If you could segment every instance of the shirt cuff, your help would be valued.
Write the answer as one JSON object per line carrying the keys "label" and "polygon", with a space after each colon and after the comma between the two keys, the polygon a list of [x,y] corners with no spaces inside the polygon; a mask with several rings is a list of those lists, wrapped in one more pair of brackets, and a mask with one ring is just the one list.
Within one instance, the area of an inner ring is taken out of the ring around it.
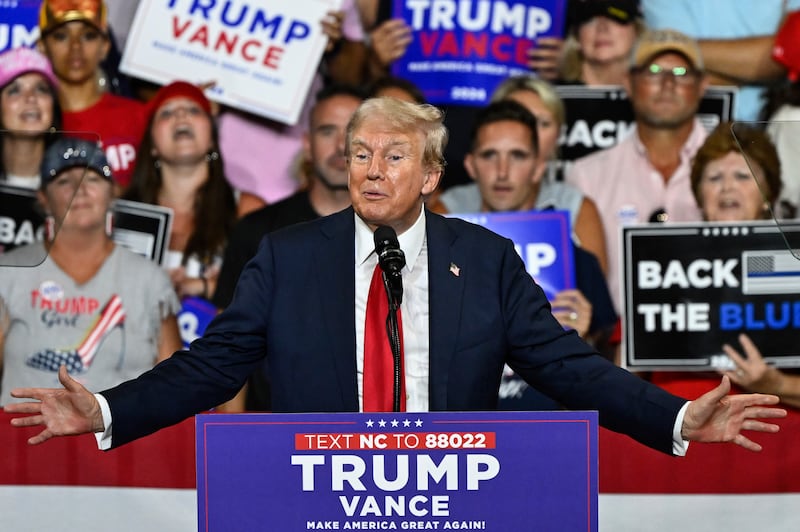
{"label": "shirt cuff", "polygon": [[672,451],[675,456],[685,456],[689,446],[689,441],[682,438],[681,433],[684,418],[690,402],[686,402],[680,410],[677,415],[673,429],[673,440]]}
{"label": "shirt cuff", "polygon": [[112,436],[112,420],[110,408],[106,399],[102,394],[96,393],[94,396],[98,402],[101,410],[105,431],[94,433],[98,446],[99,450],[107,450],[111,448]]}

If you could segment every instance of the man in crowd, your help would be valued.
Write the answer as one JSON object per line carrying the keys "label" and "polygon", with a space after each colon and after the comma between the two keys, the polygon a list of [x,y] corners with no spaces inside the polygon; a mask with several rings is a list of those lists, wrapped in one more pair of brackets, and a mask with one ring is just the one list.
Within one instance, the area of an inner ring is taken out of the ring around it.
{"label": "man in crowd", "polygon": [[707,86],[700,53],[695,41],[671,29],[643,33],[632,54],[629,76],[625,84],[635,115],[635,125],[630,135],[614,147],[599,151],[576,161],[567,172],[566,181],[576,186],[595,202],[602,217],[608,251],[608,284],[617,309],[621,312],[620,227],[627,223],[657,221],[700,221],[701,216],[692,193],[689,179],[691,160],[708,135],[695,114]]}
{"label": "man in crowd", "polygon": [[[465,159],[465,167],[480,191],[482,212],[513,212],[551,209],[568,211],[577,203],[569,197],[580,192],[565,184],[541,180],[545,162],[539,154],[536,118],[523,106],[514,100],[500,100],[480,110],[472,130],[470,150]],[[599,350],[608,351],[607,340],[617,322],[617,318],[600,265],[595,256],[576,245],[572,245],[572,253],[576,287],[559,290],[551,302],[553,315],[563,326],[574,330]],[[504,409],[543,410],[560,408],[558,404],[529,387],[506,367],[501,388],[500,407]],[[570,218],[574,219],[578,214],[570,211]]]}

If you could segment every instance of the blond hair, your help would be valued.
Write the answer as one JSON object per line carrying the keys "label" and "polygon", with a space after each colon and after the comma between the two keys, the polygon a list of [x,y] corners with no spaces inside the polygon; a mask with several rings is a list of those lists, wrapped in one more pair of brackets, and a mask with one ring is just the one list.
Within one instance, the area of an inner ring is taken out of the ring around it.
{"label": "blond hair", "polygon": [[443,123],[443,112],[432,105],[411,103],[392,98],[371,98],[361,104],[352,117],[347,128],[345,153],[346,157],[350,158],[353,133],[369,118],[379,117],[389,127],[398,131],[419,131],[424,134],[425,140],[422,162],[425,167],[438,171],[443,171],[445,165],[444,152],[448,139],[448,132]]}
{"label": "blond hair", "polygon": [[527,75],[509,77],[499,84],[492,95],[489,103],[492,103],[509,98],[510,94],[520,91],[528,91],[538,95],[544,105],[553,115],[559,128],[565,123],[566,117],[564,104],[553,85],[543,79]]}

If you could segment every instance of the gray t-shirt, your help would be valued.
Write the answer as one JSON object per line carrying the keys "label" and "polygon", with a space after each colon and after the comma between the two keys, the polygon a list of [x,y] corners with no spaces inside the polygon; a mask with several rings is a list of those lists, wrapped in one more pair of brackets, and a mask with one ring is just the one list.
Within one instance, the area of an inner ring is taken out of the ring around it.
{"label": "gray t-shirt", "polygon": [[[585,196],[577,188],[562,182],[555,182],[544,180],[541,185],[534,208],[540,210],[551,208],[558,210],[565,210],[570,212],[570,222],[573,228]],[[445,190],[439,198],[451,214],[467,214],[481,212],[481,194],[476,182],[463,185],[455,186]]]}
{"label": "gray t-shirt", "polygon": [[153,366],[158,357],[158,343],[162,319],[175,314],[181,306],[167,274],[156,264],[119,246],[115,248],[92,279],[79,286],[48,257],[37,267],[24,266],[38,262],[45,254],[42,242],[14,249],[4,256],[4,264],[18,264],[23,266],[0,267],[0,328],[5,334],[2,383],[0,390],[0,405],[16,400],[10,397],[10,389],[20,387],[58,387],[57,371],[60,364],[66,364],[72,376],[94,393],[139,375]]}

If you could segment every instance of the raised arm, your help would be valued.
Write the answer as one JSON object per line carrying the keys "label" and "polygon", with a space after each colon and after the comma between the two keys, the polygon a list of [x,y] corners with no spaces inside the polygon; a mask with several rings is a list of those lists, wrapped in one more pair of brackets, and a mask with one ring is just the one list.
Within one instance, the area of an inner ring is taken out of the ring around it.
{"label": "raised arm", "polygon": [[747,37],[735,39],[702,39],[698,41],[707,71],[710,76],[711,83],[719,85],[737,85],[768,81],[778,79],[785,75],[785,68],[774,60],[771,55],[774,42],[774,35]]}
{"label": "raised arm", "polygon": [[723,349],[735,364],[737,369],[733,370],[720,371],[730,378],[732,382],[752,392],[774,394],[778,396],[782,402],[793,407],[800,408],[800,376],[788,374],[766,363],[757,347],[747,335],[743,334],[739,336],[739,341],[744,351],[746,358],[729,345],[723,345]]}
{"label": "raised arm", "polygon": [[564,40],[559,37],[541,37],[536,40],[536,45],[527,51],[527,66],[540,77],[549,81],[554,81],[558,79],[560,66],[564,49]]}
{"label": "raised arm", "polygon": [[347,14],[342,11],[331,11],[321,22],[323,31],[329,38],[324,59],[327,63],[327,73],[335,82],[358,85],[363,82],[363,73],[367,55],[367,49],[361,39],[355,40],[348,37],[345,30],[345,18]]}
{"label": "raised arm", "polygon": [[374,80],[386,75],[392,63],[403,56],[412,40],[412,29],[401,19],[390,19],[380,24],[370,32],[370,42],[367,68],[368,79]]}
{"label": "raised arm", "polygon": [[158,343],[158,354],[156,362],[160,362],[167,359],[175,352],[183,348],[178,325],[176,315],[170,315],[162,320],[160,329]]}
{"label": "raised arm", "polygon": [[603,227],[603,223],[596,205],[588,196],[583,199],[575,221],[574,233],[578,238],[581,247],[594,254],[597,259],[604,274],[607,274],[608,264],[605,234]]}

